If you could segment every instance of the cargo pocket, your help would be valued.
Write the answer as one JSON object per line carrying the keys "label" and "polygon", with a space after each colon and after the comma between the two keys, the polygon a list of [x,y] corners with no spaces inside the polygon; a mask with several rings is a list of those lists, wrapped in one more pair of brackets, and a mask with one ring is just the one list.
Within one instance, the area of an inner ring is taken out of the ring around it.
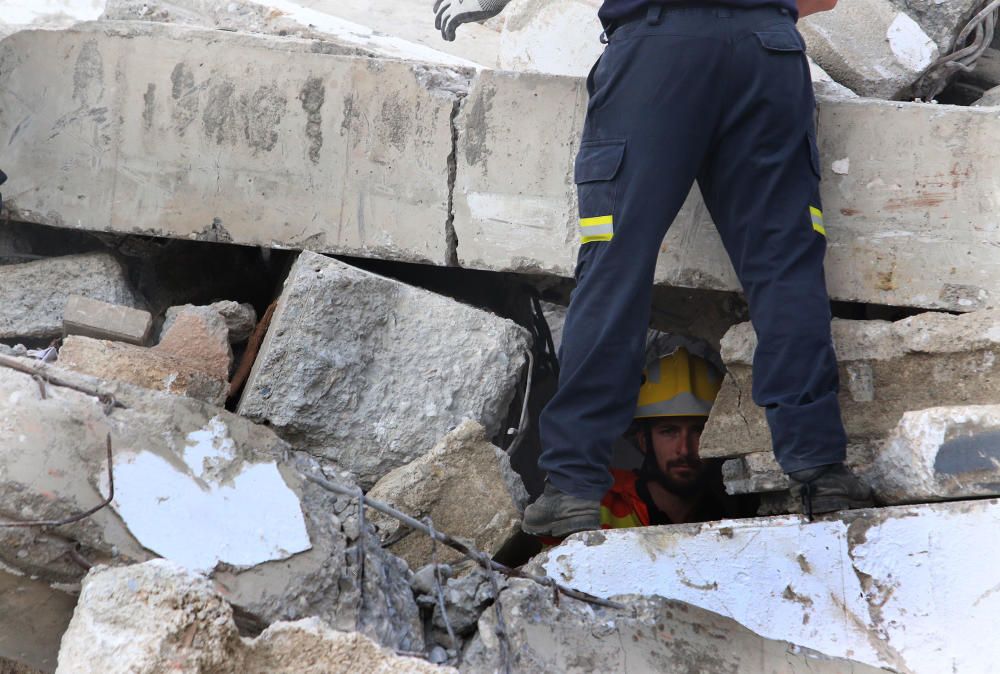
{"label": "cargo pocket", "polygon": [[579,227],[581,243],[602,242],[612,241],[614,233],[614,217],[617,194],[617,176],[623,160],[625,149],[625,140],[595,140],[583,142],[576,159],[574,180],[577,186],[579,211]]}
{"label": "cargo pocket", "polygon": [[797,30],[792,26],[780,26],[768,30],[760,31],[756,31],[755,34],[763,47],[768,51],[780,53],[785,52],[794,52],[805,53],[805,46],[803,41]]}

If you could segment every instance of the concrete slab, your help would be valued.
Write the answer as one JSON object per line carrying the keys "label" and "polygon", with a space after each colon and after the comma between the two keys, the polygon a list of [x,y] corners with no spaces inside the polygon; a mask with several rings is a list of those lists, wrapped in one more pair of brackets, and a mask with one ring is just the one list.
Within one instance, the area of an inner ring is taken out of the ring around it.
{"label": "concrete slab", "polygon": [[[1000,543],[986,533],[1000,525],[1000,501],[990,500],[857,511],[810,524],[798,517],[767,518],[687,525],[595,532],[574,536],[536,560],[550,576],[575,588],[604,597],[626,594],[656,595],[687,602],[731,618],[764,637],[785,640],[825,654],[915,674],[993,671],[1000,652],[993,634],[993,618],[1000,608],[995,569]],[[976,554],[969,554],[970,541],[975,541]]]}
{"label": "concrete slab", "polygon": [[116,340],[143,346],[148,340],[152,325],[152,317],[149,312],[128,307],[109,303],[78,295],[71,295],[67,301],[63,316],[63,334],[68,335],[80,335],[100,339]]}
{"label": "concrete slab", "polygon": [[58,32],[25,31],[9,37],[0,46],[0,137],[6,138],[5,161],[19,168],[3,191],[16,217],[32,222],[96,230],[310,249],[371,257],[446,264],[452,114],[470,75],[465,71],[398,61],[326,55],[311,41],[251,36],[150,23],[104,22]]}
{"label": "concrete slab", "polygon": [[[958,315],[926,313],[895,322],[834,320],[831,328],[840,366],[841,389],[839,399],[849,442],[873,450],[886,440],[906,411],[942,406],[993,404],[1000,396],[1000,363],[996,362],[1000,347],[1000,311],[984,311]],[[771,454],[771,440],[764,412],[752,402],[752,361],[757,340],[749,323],[734,326],[722,340],[722,355],[728,371],[701,440],[700,454],[707,458],[734,457],[757,453]]]}
{"label": "concrete slab", "polygon": [[[994,110],[841,98],[820,98],[818,120],[825,222],[829,238],[827,277],[830,294],[836,300],[965,311],[997,305],[1000,262],[992,244],[1000,227],[1000,165],[986,150],[1000,131],[1000,118]],[[454,201],[459,264],[474,268],[572,275],[577,247],[575,192],[571,174],[587,101],[583,80],[524,73],[482,72],[458,116],[458,172]],[[656,278],[659,284],[733,291],[740,287],[696,188],[663,243]]]}

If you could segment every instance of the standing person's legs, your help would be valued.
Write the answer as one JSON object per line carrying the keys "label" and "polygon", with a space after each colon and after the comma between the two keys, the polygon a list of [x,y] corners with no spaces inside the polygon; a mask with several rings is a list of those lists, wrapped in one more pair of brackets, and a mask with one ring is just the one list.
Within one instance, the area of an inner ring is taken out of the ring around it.
{"label": "standing person's legs", "polygon": [[[590,103],[574,177],[578,185],[581,246],[577,268],[577,285],[571,299],[560,354],[559,389],[542,414],[540,425],[543,453],[538,463],[548,476],[547,493],[525,513],[525,531],[560,535],[597,525],[581,515],[573,521],[549,495],[559,492],[583,503],[580,508],[592,513],[612,481],[608,470],[613,442],[631,423],[639,387],[650,308],[654,268],[662,239],[688,194],[710,138],[720,102],[717,85],[722,58],[711,8],[692,10],[667,10],[618,28],[591,79]],[[551,529],[552,521],[562,521],[563,530]]]}
{"label": "standing person's legs", "polygon": [[[699,174],[699,184],[745,292],[758,341],[754,362],[753,400],[765,409],[776,459],[791,477],[825,466],[839,466],[845,459],[846,437],[839,409],[837,363],[830,332],[830,310],[823,269],[826,241],[819,195],[819,167],[813,118],[815,105],[804,45],[790,16],[768,9],[736,12],[726,111],[716,139]],[[853,488],[852,499],[859,501],[871,495]],[[848,507],[837,500],[833,507]]]}

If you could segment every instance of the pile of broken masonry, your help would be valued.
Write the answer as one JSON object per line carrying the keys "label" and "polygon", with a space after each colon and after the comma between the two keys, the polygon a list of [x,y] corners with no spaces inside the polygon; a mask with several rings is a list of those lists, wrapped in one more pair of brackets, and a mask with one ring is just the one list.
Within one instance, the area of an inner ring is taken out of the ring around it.
{"label": "pile of broken masonry", "polygon": [[[1000,605],[992,559],[1000,550],[987,533],[1000,521],[1000,272],[996,142],[1000,135],[1000,49],[989,4],[967,0],[855,0],[800,22],[815,68],[831,295],[850,463],[872,483],[883,507],[803,521],[772,456],[763,413],[749,401],[755,340],[731,269],[696,189],[664,243],[657,273],[656,327],[700,337],[718,346],[729,371],[702,440],[702,456],[721,460],[729,493],[760,495],[760,518],[580,534],[531,560],[526,570],[626,607],[622,609],[570,599],[532,581],[491,574],[430,538],[305,478],[313,475],[389,504],[500,559],[509,554],[538,477],[526,468],[545,387],[532,295],[565,305],[575,258],[575,197],[570,172],[587,100],[582,77],[599,51],[596,0],[514,0],[501,19],[469,28],[468,41],[443,45],[428,24],[393,27],[381,2],[360,27],[358,1],[322,11],[305,2],[108,1],[102,20],[49,31],[0,23],[0,166],[8,173],[0,240],[0,672],[223,672],[491,671],[987,672],[1000,655],[989,626]],[[424,0],[396,0],[393,12],[431,11]]]}

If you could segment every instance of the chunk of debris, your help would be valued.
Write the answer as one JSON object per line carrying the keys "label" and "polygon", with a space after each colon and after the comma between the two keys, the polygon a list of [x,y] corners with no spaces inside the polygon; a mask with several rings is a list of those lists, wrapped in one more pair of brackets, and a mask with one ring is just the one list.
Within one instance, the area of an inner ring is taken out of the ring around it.
{"label": "chunk of debris", "polygon": [[808,45],[810,56],[839,82],[862,96],[890,99],[905,97],[909,89],[938,57],[949,52],[956,36],[980,4],[979,0],[957,0],[942,3],[931,0],[861,0],[852,4],[839,5],[835,11],[818,13],[808,16],[799,23],[799,28]]}
{"label": "chunk of debris", "polygon": [[[845,659],[830,657],[786,641],[764,638],[729,617],[684,602],[650,595],[618,597],[630,610],[618,612],[570,600],[554,603],[551,591],[530,582],[514,579],[499,597],[505,629],[499,630],[494,610],[485,611],[479,621],[479,634],[466,651],[462,671],[468,674],[492,674],[505,668],[500,639],[509,641],[511,672],[521,673],[574,671],[583,672],[660,672],[666,674],[685,674],[689,672],[737,672],[741,674],[875,674],[883,670]],[[632,560],[621,560],[624,565],[607,558],[606,573],[619,574]],[[636,576],[633,580],[638,584],[651,579]],[[636,556],[649,561],[649,554],[636,552]],[[760,597],[750,602],[760,607]]]}
{"label": "chunk of debris", "polygon": [[[1000,593],[996,592],[996,560],[1000,545],[988,532],[1000,524],[1000,500],[979,500],[849,511],[810,524],[798,516],[723,521],[711,523],[603,531],[600,541],[588,534],[575,535],[535,560],[552,579],[570,581],[574,588],[604,597],[637,594],[682,601],[729,617],[766,639],[782,639],[833,658],[847,658],[875,667],[916,674],[989,671],[1000,654],[1000,649],[991,638],[992,618],[1000,608]],[[505,601],[505,593],[499,597],[515,624],[529,624],[533,630],[547,630],[558,624],[552,614],[538,614],[519,601]],[[872,671],[859,665],[841,662],[832,672]],[[759,651],[734,647],[729,639],[719,651],[749,654]],[[755,671],[751,662],[732,671]],[[480,621],[481,639],[492,634]],[[548,643],[536,631],[533,643]],[[970,541],[975,541],[976,554],[968,554]],[[628,632],[620,633],[626,645],[632,638]],[[599,667],[597,671],[620,671],[614,667]],[[684,620],[684,613],[672,611],[674,618]],[[709,667],[708,671],[731,671],[722,667]]]}
{"label": "chunk of debris", "polygon": [[128,284],[124,270],[113,256],[103,253],[77,254],[22,263],[0,266],[0,286],[3,290],[3,301],[0,305],[0,339],[45,339],[60,336],[63,326],[64,311],[70,297],[76,295],[128,307],[137,307],[141,303]]}
{"label": "chunk of debris", "polygon": [[195,674],[354,674],[358,672],[385,674],[404,672],[415,674],[455,673],[454,669],[442,668],[416,658],[396,656],[359,633],[337,631],[316,618],[273,624],[255,639],[240,638],[230,605],[218,594],[210,580],[164,559],[121,568],[95,567],[84,580],[80,600],[60,648],[57,674],[160,674],[167,671]]}
{"label": "chunk of debris", "polygon": [[[104,382],[52,366],[40,369],[41,378],[56,378],[81,390],[40,382],[31,376],[0,366],[0,400],[17,401],[0,417],[0,521],[59,520],[92,508],[110,494],[106,441],[110,434],[115,496],[110,505],[79,521],[58,528],[58,537],[38,527],[0,528],[0,562],[6,568],[56,584],[78,583],[87,566],[129,564],[160,556],[211,574],[231,603],[263,622],[319,616],[339,629],[362,631],[387,646],[407,650],[422,650],[423,634],[404,562],[380,548],[373,527],[360,528],[356,509],[300,476],[320,470],[314,459],[293,450],[269,429],[206,403],[112,382]],[[9,595],[0,593],[0,615],[7,615]],[[107,415],[101,399],[117,401]]]}
{"label": "chunk of debris", "polygon": [[[959,315],[925,313],[895,322],[833,319],[832,332],[839,363],[840,385],[839,401],[849,441],[848,461],[866,474],[905,412],[939,406],[984,405],[1000,399],[1000,333],[996,330],[1000,311],[989,310]],[[735,481],[726,483],[732,493],[743,493],[757,481],[759,487],[778,487],[786,482],[771,454],[771,439],[763,410],[752,402],[752,359],[757,340],[750,323],[734,326],[722,341],[722,353],[728,372],[699,445],[703,458],[743,458],[741,467],[731,466],[727,473]],[[918,492],[909,497],[898,491],[884,496],[892,503],[919,501]]]}
{"label": "chunk of debris", "polygon": [[142,346],[148,341],[152,325],[152,317],[149,312],[76,295],[71,295],[68,300],[63,315],[63,335],[79,335],[97,339],[124,342]]}
{"label": "chunk of debris", "polygon": [[309,252],[302,253],[290,272],[263,345],[240,402],[239,413],[257,421],[266,421],[279,433],[303,449],[357,475],[362,486],[370,487],[387,472],[429,452],[447,431],[468,417],[484,425],[488,438],[496,435],[520,380],[529,338],[526,331],[510,321],[436,294]]}
{"label": "chunk of debris", "polygon": [[255,327],[257,320],[256,312],[250,303],[240,303],[229,300],[223,300],[204,306],[186,305],[174,306],[167,309],[161,331],[161,338],[166,335],[175,320],[182,312],[193,311],[211,310],[217,313],[224,319],[228,332],[228,339],[231,344],[239,344],[247,340]]}
{"label": "chunk of debris", "polygon": [[101,379],[118,381],[179,396],[193,398],[218,405],[224,404],[228,392],[228,382],[223,378],[210,374],[200,367],[165,351],[118,342],[93,339],[81,336],[70,336],[65,339],[59,351],[59,365]]}
{"label": "chunk of debris", "polygon": [[915,502],[995,496],[1000,492],[1000,405],[976,405],[957,407],[939,407],[905,413],[876,458],[872,474],[873,483],[880,498],[888,502]]}
{"label": "chunk of debris", "polygon": [[[478,549],[493,557],[520,529],[521,518],[528,496],[520,477],[511,469],[509,457],[501,450],[490,443],[482,425],[467,420],[424,455],[382,477],[367,494],[421,520],[429,516],[436,527],[456,537],[471,540]],[[371,517],[390,551],[406,560],[410,567],[416,569],[432,562],[432,540],[421,533],[414,532],[396,520],[374,512]],[[447,563],[462,559],[459,553],[437,544],[437,561]]]}
{"label": "chunk of debris", "polygon": [[180,309],[173,314],[168,327],[163,330],[158,344],[151,349],[156,352],[169,355],[183,362],[190,367],[204,372],[215,379],[228,382],[233,356],[227,322],[221,314],[212,307],[192,307]]}

